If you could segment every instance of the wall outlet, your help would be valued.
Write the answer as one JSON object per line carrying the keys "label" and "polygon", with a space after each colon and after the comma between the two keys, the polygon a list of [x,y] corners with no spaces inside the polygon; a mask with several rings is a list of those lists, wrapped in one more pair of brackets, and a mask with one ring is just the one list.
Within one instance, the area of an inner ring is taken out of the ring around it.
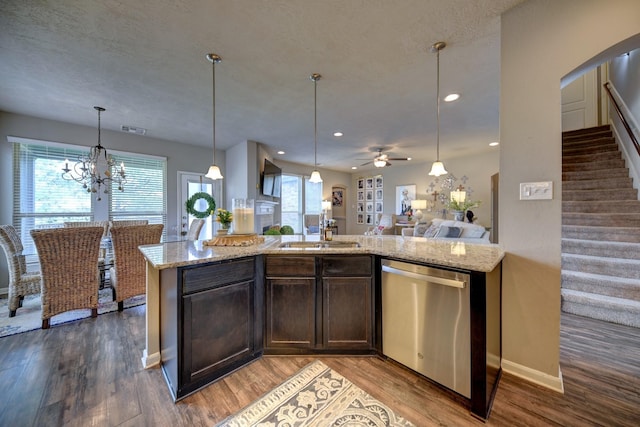
{"label": "wall outlet", "polygon": [[553,199],[553,184],[551,180],[546,182],[540,182],[520,183],[520,200],[534,200]]}

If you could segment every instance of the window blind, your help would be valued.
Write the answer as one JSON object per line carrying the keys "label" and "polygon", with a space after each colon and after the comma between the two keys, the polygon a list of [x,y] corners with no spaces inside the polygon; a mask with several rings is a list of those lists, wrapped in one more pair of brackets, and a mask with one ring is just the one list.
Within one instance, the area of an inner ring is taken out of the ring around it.
{"label": "window blind", "polygon": [[127,180],[123,191],[119,191],[117,184],[113,183],[111,189],[109,216],[110,220],[124,220],[147,219],[149,223],[166,224],[166,158],[137,155],[126,153],[116,153],[112,155],[119,169],[121,163],[124,163]]}

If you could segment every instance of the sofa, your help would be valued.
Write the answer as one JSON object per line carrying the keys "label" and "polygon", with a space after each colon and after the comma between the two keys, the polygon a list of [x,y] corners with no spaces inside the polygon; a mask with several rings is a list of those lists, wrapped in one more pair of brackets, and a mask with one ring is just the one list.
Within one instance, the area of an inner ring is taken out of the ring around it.
{"label": "sofa", "polygon": [[434,218],[430,221],[418,224],[413,227],[407,227],[402,230],[402,236],[424,237],[431,239],[439,239],[461,241],[472,243],[490,243],[490,232],[480,225],[459,221]]}

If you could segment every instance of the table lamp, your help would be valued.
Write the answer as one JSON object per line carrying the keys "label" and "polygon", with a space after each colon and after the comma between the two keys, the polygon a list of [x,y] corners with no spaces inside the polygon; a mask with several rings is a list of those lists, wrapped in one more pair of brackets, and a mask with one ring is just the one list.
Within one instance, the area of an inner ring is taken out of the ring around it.
{"label": "table lamp", "polygon": [[411,203],[411,208],[414,209],[414,215],[416,218],[416,223],[420,223],[423,216],[421,209],[426,209],[427,205],[427,200],[418,199],[416,200],[412,200]]}

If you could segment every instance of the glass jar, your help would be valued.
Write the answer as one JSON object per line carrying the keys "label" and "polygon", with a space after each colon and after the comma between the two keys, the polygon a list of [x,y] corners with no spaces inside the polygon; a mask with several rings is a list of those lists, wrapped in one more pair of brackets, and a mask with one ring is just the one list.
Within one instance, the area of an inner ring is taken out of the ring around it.
{"label": "glass jar", "polygon": [[232,201],[232,209],[233,219],[232,224],[233,230],[233,234],[250,234],[254,233],[254,199],[233,198]]}

